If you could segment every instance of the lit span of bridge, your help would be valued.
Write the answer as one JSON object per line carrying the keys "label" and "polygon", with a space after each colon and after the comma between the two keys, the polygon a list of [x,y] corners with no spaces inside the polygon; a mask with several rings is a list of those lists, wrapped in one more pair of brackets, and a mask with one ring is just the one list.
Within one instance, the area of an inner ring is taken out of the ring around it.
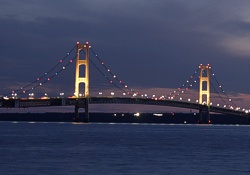
{"label": "lit span of bridge", "polygon": [[[249,117],[249,114],[244,111],[242,111],[235,109],[215,106],[211,106],[210,95],[210,70],[211,68],[209,64],[205,66],[201,65],[199,67],[200,71],[199,76],[200,81],[199,92],[199,99],[198,103],[194,103],[174,100],[172,98],[168,99],[147,98],[129,97],[89,97],[89,49],[91,48],[88,43],[84,44],[80,44],[79,41],[76,46],[76,57],[75,88],[75,92],[73,98],[59,98],[37,99],[28,99],[8,98],[4,98],[0,99],[0,107],[5,108],[23,108],[34,107],[57,106],[75,106],[75,118],[77,122],[79,118],[78,108],[85,108],[85,117],[84,121],[87,122],[89,121],[89,113],[88,109],[90,104],[126,104],[149,105],[166,106],[184,108],[198,110],[200,115],[199,123],[204,123],[202,119],[204,115],[206,118],[206,123],[210,123],[210,112],[220,113],[230,115],[236,115]],[[80,66],[85,66],[84,78],[80,76]],[[80,90],[80,84],[85,84],[83,97],[81,94]],[[80,59],[80,51],[84,51],[85,55],[85,59]],[[121,85],[122,83],[126,89],[128,85],[124,85],[120,80]],[[113,78],[117,79],[115,75],[112,74]],[[50,79],[49,77],[45,82],[49,81]],[[39,78],[36,80],[39,81]]]}
{"label": "lit span of bridge", "polygon": [[[128,104],[147,105],[164,106],[184,108],[196,110],[207,110],[207,106],[202,104],[170,100],[159,100],[147,98],[132,98],[126,97],[128,98],[120,97],[89,97],[88,99],[88,103],[91,104]],[[77,105],[81,108],[85,108],[86,104],[87,98],[53,98],[49,99],[15,99],[3,100],[5,99],[0,100],[0,107],[9,108],[27,108],[32,107],[65,106],[73,106]],[[245,112],[241,111],[232,110],[230,109],[212,106],[210,106],[210,112],[212,112],[230,115],[249,116]]]}

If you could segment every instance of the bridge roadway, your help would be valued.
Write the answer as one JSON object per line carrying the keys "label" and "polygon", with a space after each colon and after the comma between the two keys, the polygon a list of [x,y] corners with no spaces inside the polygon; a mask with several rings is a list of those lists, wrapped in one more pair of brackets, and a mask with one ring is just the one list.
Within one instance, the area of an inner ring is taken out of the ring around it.
{"label": "bridge roadway", "polygon": [[[158,100],[146,98],[134,98],[114,97],[90,97],[89,100],[89,104],[134,104],[147,105],[166,106],[184,108],[198,110],[207,108],[207,106],[198,104],[199,103],[193,103],[180,101],[166,100]],[[84,108],[86,100],[86,98],[52,98],[48,99],[7,99],[9,100],[4,99],[0,99],[0,108],[22,108],[35,107],[56,106],[62,106],[79,105],[79,107],[83,107]],[[210,112],[212,112],[230,115],[249,116],[249,115],[242,111],[238,111],[219,107],[211,106],[210,107]]]}

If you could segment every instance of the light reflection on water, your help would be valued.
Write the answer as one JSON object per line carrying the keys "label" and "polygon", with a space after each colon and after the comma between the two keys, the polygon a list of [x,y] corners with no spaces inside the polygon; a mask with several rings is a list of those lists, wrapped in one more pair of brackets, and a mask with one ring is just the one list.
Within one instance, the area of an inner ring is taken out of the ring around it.
{"label": "light reflection on water", "polygon": [[79,123],[19,122],[0,122],[0,156],[1,154],[0,164],[1,174],[109,174],[215,174],[250,174],[250,168],[249,164],[250,156],[250,126],[206,125],[196,125],[184,124],[180,125],[168,124],[118,124],[112,123],[108,124],[94,123],[87,124]]}

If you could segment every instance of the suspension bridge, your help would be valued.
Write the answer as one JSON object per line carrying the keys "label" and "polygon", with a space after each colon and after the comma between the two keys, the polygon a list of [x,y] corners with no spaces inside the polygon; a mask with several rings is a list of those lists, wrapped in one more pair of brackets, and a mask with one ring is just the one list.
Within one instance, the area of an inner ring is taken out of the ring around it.
{"label": "suspension bridge", "polygon": [[[70,50],[63,59],[60,59],[58,63],[47,72],[30,83],[18,89],[12,91],[8,94],[2,95],[0,102],[0,108],[22,108],[37,107],[60,106],[74,106],[75,117],[74,120],[79,122],[79,108],[83,108],[85,112],[84,115],[84,122],[89,122],[89,104],[128,104],[145,105],[166,106],[190,109],[199,111],[199,115],[200,115],[198,123],[211,123],[210,118],[210,114],[211,112],[229,115],[233,115],[249,117],[248,110],[242,109],[235,104],[232,100],[225,92],[225,91],[219,83],[212,70],[210,65],[200,65],[193,75],[181,86],[169,94],[158,97],[154,95],[151,97],[145,93],[141,94],[139,91],[135,91],[117,77],[98,56],[87,41],[85,44],[77,43],[74,48]],[[56,97],[48,96],[45,92],[45,96],[38,98],[34,98],[34,90],[39,88],[50,82],[65,70],[75,60],[75,78],[74,95],[65,98],[63,93]],[[122,92],[122,96],[114,96],[114,94],[107,96],[102,96],[101,91],[97,97],[97,95],[91,96],[90,91],[89,75],[90,63],[92,63],[94,67],[110,85]],[[181,96],[194,87],[194,84],[199,84],[198,97],[197,101],[192,101],[188,98],[185,102]],[[214,89],[217,98],[221,99],[224,104],[222,105],[218,103],[215,104],[211,102],[211,88]],[[94,55],[100,67],[90,59],[90,54]],[[75,49],[76,51],[75,56],[67,61],[67,59]],[[216,85],[212,83],[211,77],[213,77]],[[214,87],[218,86],[218,90]]]}

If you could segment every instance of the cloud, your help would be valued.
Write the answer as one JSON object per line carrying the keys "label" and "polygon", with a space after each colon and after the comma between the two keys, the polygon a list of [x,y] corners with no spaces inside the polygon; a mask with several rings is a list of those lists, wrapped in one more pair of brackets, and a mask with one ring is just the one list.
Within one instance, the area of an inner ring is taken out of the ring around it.
{"label": "cloud", "polygon": [[243,35],[242,37],[236,36],[229,36],[224,38],[223,41],[219,42],[218,45],[222,47],[228,52],[234,55],[239,56],[243,56],[248,58],[249,60],[250,52],[250,47],[249,45],[250,41],[250,37],[248,36],[244,37]]}
{"label": "cloud", "polygon": [[210,42],[211,45],[215,45],[218,49],[230,55],[238,56],[238,58],[245,58],[246,56],[250,56],[249,48],[250,20],[248,7],[250,3],[249,1],[234,2],[236,1],[221,1],[215,4],[214,1],[199,1],[198,5],[194,5],[191,1],[189,8],[191,12],[192,11],[194,15],[199,14],[196,18],[194,17],[189,18],[193,20],[192,22],[194,25],[192,30],[198,32],[205,36],[206,36],[206,40]]}
{"label": "cloud", "polygon": [[[217,68],[216,72],[225,83],[229,89],[233,91],[248,92],[249,83],[245,81],[248,61],[244,58],[249,57],[249,18],[248,1],[237,2],[232,0],[211,1],[203,0],[165,0],[147,1],[137,0],[133,1],[101,0],[85,1],[81,0],[65,1],[50,1],[42,0],[32,1],[28,0],[22,1],[14,0],[1,2],[0,13],[0,33],[4,34],[0,36],[1,46],[0,56],[1,70],[6,79],[12,80],[11,88],[17,84],[24,84],[47,71],[61,59],[68,50],[73,47],[76,41],[80,40],[81,42],[90,41],[93,48],[100,57],[117,76],[132,87],[140,87],[177,88],[201,63],[205,64],[210,63],[213,67]],[[74,73],[72,68],[71,74],[62,76],[67,80],[71,80]],[[62,86],[69,87],[69,83],[65,81]],[[232,78],[236,83],[232,84]],[[98,77],[91,77],[97,80]]]}

